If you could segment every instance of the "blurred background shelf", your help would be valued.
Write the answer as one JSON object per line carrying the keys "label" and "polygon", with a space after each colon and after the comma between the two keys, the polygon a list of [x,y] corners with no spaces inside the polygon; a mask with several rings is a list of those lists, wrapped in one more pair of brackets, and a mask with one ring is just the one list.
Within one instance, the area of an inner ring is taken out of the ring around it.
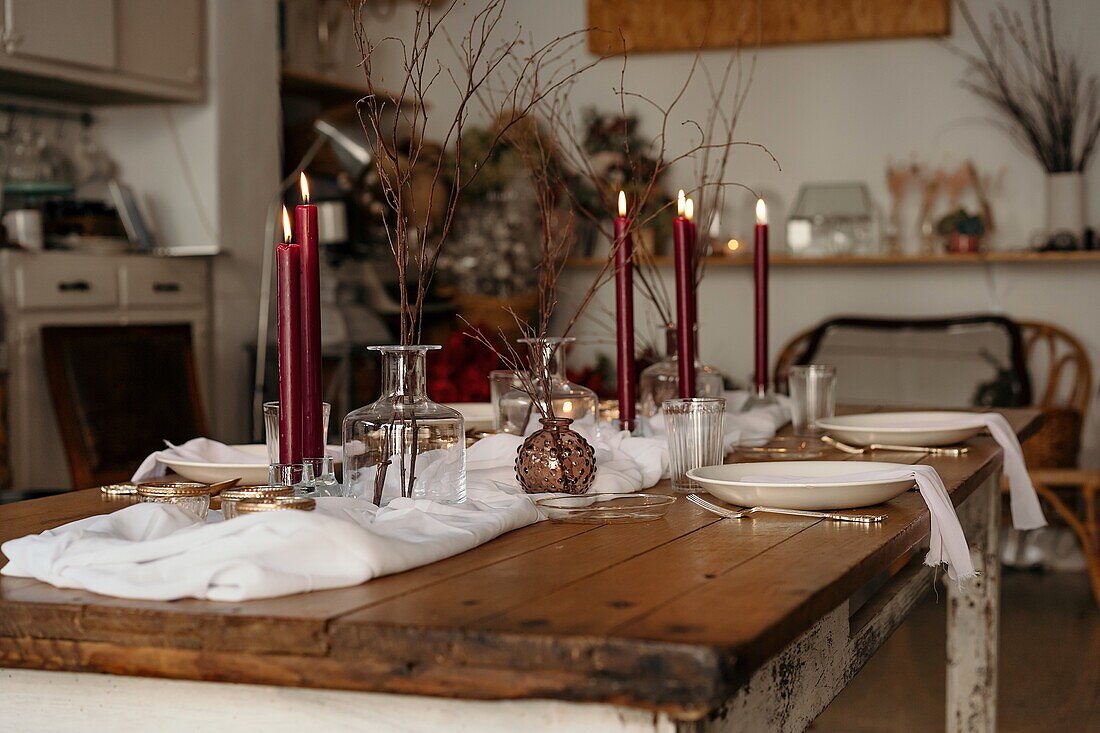
{"label": "blurred background shelf", "polygon": [[[769,264],[777,266],[819,266],[950,265],[998,263],[1035,263],[1100,262],[1100,249],[1056,252],[1018,251],[995,251],[965,254],[921,255],[847,255],[825,256],[798,256],[772,253]],[[726,267],[749,267],[752,263],[752,256],[712,256],[707,258],[707,266]],[[571,258],[566,264],[572,268],[598,267],[604,264],[605,259],[593,257],[589,258]],[[653,259],[658,266],[673,266],[672,256],[659,256]]]}

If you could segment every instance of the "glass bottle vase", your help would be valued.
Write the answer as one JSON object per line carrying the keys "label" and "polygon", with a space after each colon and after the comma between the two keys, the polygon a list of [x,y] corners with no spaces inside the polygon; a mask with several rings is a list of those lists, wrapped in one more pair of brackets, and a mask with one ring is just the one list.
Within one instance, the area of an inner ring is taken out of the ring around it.
{"label": "glass bottle vase", "polygon": [[[678,345],[677,330],[674,324],[664,325],[666,352],[664,358],[643,370],[639,378],[640,415],[645,418],[642,422],[644,434],[651,434],[648,419],[658,415],[662,404],[666,400],[679,398]],[[709,398],[720,398],[724,392],[724,377],[718,369],[696,358],[696,392],[694,397]]]}
{"label": "glass bottle vase", "polygon": [[[576,340],[571,337],[548,337],[533,339],[519,339],[530,348],[530,382],[534,389],[534,397],[521,389],[515,388],[509,390],[499,400],[499,419],[502,432],[523,436],[536,428],[541,417],[567,418],[573,422],[572,429],[594,439],[598,434],[599,399],[592,390],[569,381],[566,374],[565,361],[565,348]],[[539,405],[552,405],[552,415],[543,415]]]}
{"label": "glass bottle vase", "polygon": [[451,504],[463,502],[466,497],[466,452],[464,420],[459,412],[431,400],[426,393],[425,370],[426,352],[441,348],[437,346],[376,346],[369,349],[380,352],[382,360],[382,393],[379,399],[348,414],[343,423],[343,438],[345,495],[365,499],[381,506],[398,497],[425,499]]}

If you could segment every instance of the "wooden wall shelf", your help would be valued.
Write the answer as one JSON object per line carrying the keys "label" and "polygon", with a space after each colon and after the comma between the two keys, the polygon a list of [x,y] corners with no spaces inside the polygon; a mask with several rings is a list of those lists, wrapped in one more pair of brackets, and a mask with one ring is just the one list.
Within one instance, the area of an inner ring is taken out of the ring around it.
{"label": "wooden wall shelf", "polygon": [[[865,266],[919,266],[962,265],[1013,263],[1021,264],[1028,263],[1040,264],[1055,263],[1100,262],[1100,250],[1083,250],[1067,252],[993,251],[972,254],[936,255],[859,255],[837,256],[794,256],[787,254],[773,254],[769,264],[784,267],[790,266],[801,267],[809,266],[828,267]],[[707,258],[707,267],[750,267],[753,258],[745,256],[713,256]],[[571,267],[599,267],[605,262],[602,258],[572,258],[566,264]],[[659,256],[654,259],[658,266],[673,266],[672,256]]]}

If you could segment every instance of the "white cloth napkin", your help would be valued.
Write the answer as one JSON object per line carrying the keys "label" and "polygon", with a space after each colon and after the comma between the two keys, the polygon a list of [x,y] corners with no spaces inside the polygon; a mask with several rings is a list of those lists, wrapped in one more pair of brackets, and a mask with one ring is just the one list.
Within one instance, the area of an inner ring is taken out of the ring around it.
{"label": "white cloth napkin", "polygon": [[[726,400],[723,445],[724,451],[728,452],[744,441],[757,441],[771,439],[791,418],[790,399],[783,395],[776,395],[776,404],[742,412],[742,407],[751,395],[746,391],[725,391],[724,396]],[[642,419],[645,423],[644,430],[647,435],[664,439],[666,432],[663,414],[659,412],[654,416]]]}
{"label": "white cloth napkin", "polygon": [[[165,476],[169,467],[164,463],[164,459],[210,463],[255,465],[266,464],[266,459],[234,448],[223,443],[207,438],[195,438],[177,446],[165,440],[166,449],[152,453],[140,465],[131,480],[135,482],[148,480]],[[329,455],[338,456],[329,450]]]}
{"label": "white cloth napkin", "polygon": [[1039,528],[1047,524],[1035,489],[1025,464],[1021,445],[1015,432],[1004,417],[1000,413],[991,412],[978,415],[1002,450],[1004,455],[1004,472],[1009,483],[1010,507],[1014,528],[1023,530]]}
{"label": "white cloth napkin", "polygon": [[[541,517],[532,500],[518,487],[513,466],[521,437],[496,434],[474,444],[467,453],[467,501],[460,505],[445,505],[426,500],[396,498],[380,510],[367,501],[350,498],[320,498],[315,512],[274,512],[221,521],[216,511],[206,523],[190,512],[165,504],[136,504],[107,515],[83,519],[46,532],[9,541],[0,548],[10,561],[0,572],[10,576],[33,577],[59,587],[84,589],[117,597],[164,600],[188,597],[224,601],[237,601],[354,585],[384,575],[431,563],[472,548],[506,532],[538,521]],[[635,437],[617,431],[597,441],[597,473],[592,491],[624,493],[654,485],[668,469],[665,441]]]}
{"label": "white cloth napkin", "polygon": [[965,536],[950,497],[942,480],[934,468],[920,465],[907,466],[894,469],[884,469],[831,476],[827,478],[802,476],[797,475],[797,466],[791,465],[791,474],[746,476],[740,481],[759,483],[810,483],[814,486],[864,480],[893,479],[913,479],[929,510],[931,518],[930,547],[924,564],[934,567],[945,564],[950,578],[961,583],[976,575]]}

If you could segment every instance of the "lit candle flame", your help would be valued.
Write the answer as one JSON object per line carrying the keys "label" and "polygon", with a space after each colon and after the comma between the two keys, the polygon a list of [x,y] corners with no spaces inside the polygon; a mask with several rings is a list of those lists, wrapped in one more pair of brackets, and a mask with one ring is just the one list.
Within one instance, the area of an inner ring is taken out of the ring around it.
{"label": "lit candle flame", "polygon": [[622,190],[620,190],[618,196],[618,213],[620,217],[625,217],[627,213],[627,206],[625,192]]}
{"label": "lit candle flame", "polygon": [[730,239],[727,243],[727,250],[730,252],[736,252],[740,247],[740,242],[736,239]]}
{"label": "lit candle flame", "polygon": [[303,171],[300,175],[300,186],[302,201],[307,204],[310,202],[310,192],[307,178]]}
{"label": "lit candle flame", "polygon": [[756,204],[755,215],[757,224],[762,225],[768,224],[766,206],[764,201],[761,197]]}
{"label": "lit candle flame", "polygon": [[282,215],[284,235],[284,242],[290,243],[292,239],[292,230],[290,218],[287,208],[283,205],[282,211]]}
{"label": "lit candle flame", "polygon": [[685,202],[684,207],[683,215],[688,221],[692,221],[694,217],[694,208],[693,199],[687,198]]}
{"label": "lit candle flame", "polygon": [[677,215],[683,217],[685,210],[685,193],[683,189],[679,189],[677,196]]}

